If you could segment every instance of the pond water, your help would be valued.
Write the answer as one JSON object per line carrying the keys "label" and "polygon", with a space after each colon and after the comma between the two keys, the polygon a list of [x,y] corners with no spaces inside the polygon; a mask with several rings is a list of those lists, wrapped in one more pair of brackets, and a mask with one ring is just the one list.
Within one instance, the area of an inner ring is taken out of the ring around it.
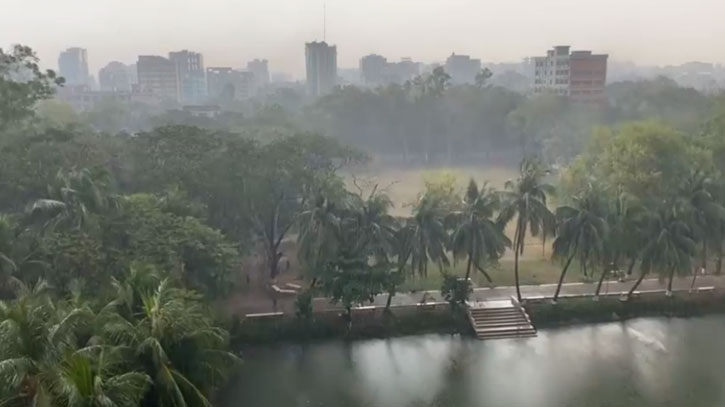
{"label": "pond water", "polygon": [[469,337],[432,335],[348,342],[338,341],[296,346],[284,346],[245,351],[243,367],[224,392],[221,405],[225,407],[278,407],[319,406],[323,407],[438,406],[454,407],[477,406],[725,406],[725,316],[711,316],[689,319],[643,318],[623,322],[541,330],[536,338],[513,340],[479,341]]}

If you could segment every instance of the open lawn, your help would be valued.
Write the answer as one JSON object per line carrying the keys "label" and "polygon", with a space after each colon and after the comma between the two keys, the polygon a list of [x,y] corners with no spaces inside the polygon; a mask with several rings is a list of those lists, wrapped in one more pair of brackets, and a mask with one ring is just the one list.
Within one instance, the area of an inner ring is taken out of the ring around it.
{"label": "open lawn", "polygon": [[[563,266],[559,263],[537,256],[520,259],[519,264],[520,284],[525,285],[548,284],[557,282]],[[409,276],[399,291],[415,291],[440,289],[442,282],[442,278],[437,265],[430,264],[427,277],[415,276]],[[511,286],[515,285],[513,258],[501,260],[498,265],[486,270],[492,278],[494,286]],[[592,278],[586,279],[581,273],[578,265],[572,264],[565,278],[565,282],[590,282]],[[476,270],[472,270],[471,277],[476,287],[488,287],[489,283],[481,273]],[[447,270],[461,277],[465,275],[466,261],[461,261]],[[597,269],[594,281],[600,275]]]}
{"label": "open lawn", "polygon": [[[469,180],[473,179],[480,184],[485,181],[497,189],[503,189],[506,180],[515,179],[518,174],[518,169],[514,167],[486,166],[437,167],[433,168],[394,168],[371,166],[354,174],[346,174],[345,178],[348,188],[353,191],[361,190],[366,194],[375,186],[386,193],[394,203],[393,214],[399,216],[410,216],[412,205],[423,190],[425,180],[445,175],[454,177],[457,187],[462,195]],[[525,251],[519,262],[520,278],[521,284],[544,284],[557,282],[561,271],[561,264],[550,261],[551,247],[551,238],[542,246],[541,239],[528,236],[526,240]],[[442,278],[437,265],[430,265],[427,277],[413,276],[401,287],[401,291],[412,290],[439,289],[442,282]],[[496,266],[487,270],[497,286],[514,285],[513,260],[513,253],[509,250]],[[583,281],[577,265],[573,264],[564,281],[569,282]],[[448,271],[461,276],[465,275],[466,262],[462,259]],[[474,270],[471,274],[475,284],[480,287],[489,285],[481,273]],[[512,221],[504,230],[510,238],[514,235],[514,225]]]}
{"label": "open lawn", "polygon": [[451,167],[417,168],[397,168],[383,167],[377,168],[373,164],[361,170],[344,174],[346,185],[349,190],[357,192],[360,188],[364,193],[368,193],[377,185],[378,189],[383,191],[390,197],[394,204],[392,214],[398,216],[410,216],[411,207],[416,201],[419,195],[424,189],[424,180],[428,178],[446,174],[455,176],[456,184],[462,193],[470,179],[474,179],[479,185],[486,181],[495,188],[502,189],[507,180],[516,178],[519,169],[499,166],[483,166],[479,167],[473,166]]}

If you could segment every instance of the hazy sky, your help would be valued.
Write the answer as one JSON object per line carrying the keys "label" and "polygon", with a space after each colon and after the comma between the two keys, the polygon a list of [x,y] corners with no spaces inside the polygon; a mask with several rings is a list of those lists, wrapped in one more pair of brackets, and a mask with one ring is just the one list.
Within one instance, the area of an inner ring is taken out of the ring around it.
{"label": "hazy sky", "polygon": [[629,60],[642,64],[672,64],[695,60],[725,63],[725,0],[328,0],[0,0],[0,48],[16,42],[26,44],[36,49],[45,66],[55,67],[59,51],[71,46],[87,47],[92,73],[113,59],[131,64],[139,54],[165,54],[171,50],[187,49],[203,52],[206,66],[244,66],[250,58],[268,58],[271,71],[286,71],[300,78],[304,73],[304,42],[322,38],[323,2],[327,9],[327,41],[338,45],[338,66],[356,67],[360,56],[374,52],[394,60],[406,56],[423,61],[442,60],[452,52],[470,54],[486,62],[517,61],[525,56],[542,54],[553,44],[570,44],[574,47],[609,53],[616,60]]}

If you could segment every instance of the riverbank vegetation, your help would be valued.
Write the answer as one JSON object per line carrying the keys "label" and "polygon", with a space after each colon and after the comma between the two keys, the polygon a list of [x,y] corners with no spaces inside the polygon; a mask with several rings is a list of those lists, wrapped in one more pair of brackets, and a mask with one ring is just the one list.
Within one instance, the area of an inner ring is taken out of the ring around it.
{"label": "riverbank vegetation", "polygon": [[[258,258],[264,287],[269,287],[286,271],[291,255],[299,265],[303,286],[297,302],[299,327],[311,316],[313,296],[324,296],[341,307],[347,331],[354,329],[353,308],[383,293],[390,300],[413,280],[435,275],[452,305],[461,306],[470,291],[469,277],[481,284],[496,285],[500,263],[512,263],[514,283],[520,285],[521,256],[532,238],[551,243],[560,283],[576,270],[599,282],[618,273],[638,275],[631,294],[645,275],[658,273],[670,281],[677,273],[695,276],[702,267],[720,274],[725,224],[725,110],[715,110],[720,100],[684,90],[674,91],[662,83],[631,85],[658,90],[635,103],[613,106],[618,118],[639,119],[674,111],[698,112],[676,116],[678,123],[635,121],[597,128],[591,137],[567,132],[586,148],[553,157],[556,143],[568,144],[558,120],[581,110],[558,98],[527,99],[494,87],[451,87],[445,71],[437,70],[402,87],[369,91],[343,88],[295,113],[276,105],[261,108],[249,117],[223,116],[216,121],[167,113],[156,118],[157,127],[115,132],[80,117],[61,118],[47,104],[55,86],[63,82],[51,72],[41,72],[32,51],[22,47],[0,54],[0,385],[0,402],[9,405],[206,405],[227,371],[236,364],[222,318],[224,298],[249,285],[250,257]],[[430,179],[405,214],[396,213],[386,185],[345,180],[342,171],[353,174],[371,157],[350,144],[365,148],[369,134],[376,134],[372,153],[386,147],[381,139],[394,140],[404,154],[429,164],[441,156],[455,157],[468,149],[522,159],[513,179],[497,190],[483,179],[471,179],[463,189],[452,179]],[[681,95],[665,107],[650,103],[662,93]],[[637,96],[616,88],[615,100],[631,100]],[[378,112],[379,100],[401,102]],[[589,133],[594,122],[575,122]],[[467,127],[445,127],[442,123],[467,123]],[[447,114],[464,112],[457,121]]]}

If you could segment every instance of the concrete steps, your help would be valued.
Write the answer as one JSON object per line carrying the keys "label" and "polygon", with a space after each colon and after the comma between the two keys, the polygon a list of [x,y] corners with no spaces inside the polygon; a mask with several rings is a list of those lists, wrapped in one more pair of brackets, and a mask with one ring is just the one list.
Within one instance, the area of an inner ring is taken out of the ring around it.
{"label": "concrete steps", "polygon": [[530,319],[523,308],[515,305],[512,301],[492,301],[479,303],[469,304],[468,313],[469,319],[478,338],[483,340],[488,339],[521,338],[536,336],[536,329],[531,323]]}

